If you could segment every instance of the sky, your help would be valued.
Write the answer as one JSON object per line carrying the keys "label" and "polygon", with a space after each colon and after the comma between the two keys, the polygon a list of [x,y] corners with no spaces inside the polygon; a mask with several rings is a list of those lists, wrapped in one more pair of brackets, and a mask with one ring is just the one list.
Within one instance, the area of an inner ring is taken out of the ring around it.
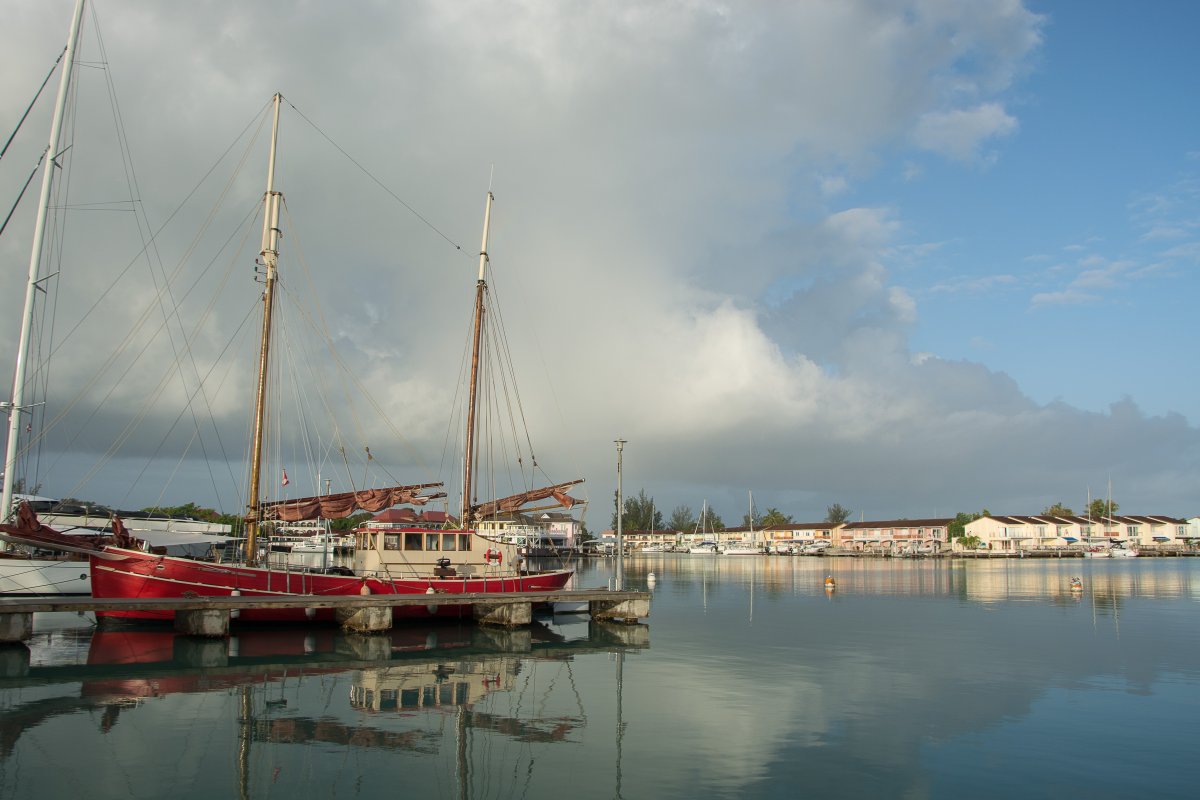
{"label": "sky", "polygon": [[[1200,234],[1199,58],[1193,40],[1200,11],[1193,3],[893,2],[667,2],[145,3],[100,0],[87,15],[71,188],[92,203],[136,195],[160,261],[171,269],[194,244],[196,230],[225,184],[210,179],[173,215],[226,150],[248,162],[211,228],[252,211],[264,188],[263,145],[244,150],[274,91],[285,95],[278,181],[300,234],[285,234],[280,270],[301,262],[331,336],[356,383],[330,418],[372,396],[391,423],[346,423],[348,450],[373,452],[364,469],[407,480],[453,480],[458,387],[486,190],[496,195],[489,256],[536,463],[552,481],[583,477],[589,528],[608,527],[616,481],[616,438],[623,438],[623,491],[645,490],[664,511],[708,502],[731,525],[753,504],[816,522],[836,502],[865,519],[953,516],[956,512],[1035,513],[1058,501],[1077,509],[1108,491],[1126,513],[1200,514],[1200,380],[1191,364]],[[195,436],[183,460],[166,461],[163,431],[187,404],[187,390],[158,387],[167,350],[124,368],[110,390],[88,382],[154,293],[148,277],[134,275],[90,320],[91,332],[61,338],[47,409],[70,408],[75,433],[48,439],[40,458],[43,495],[86,497],[122,507],[197,502],[236,511],[238,495],[219,489]],[[11,131],[65,41],[72,3],[13,0],[0,33],[0,132]],[[66,296],[57,320],[77,320],[147,241],[129,212],[90,206],[71,230],[86,237]],[[255,234],[230,282],[242,295],[210,306],[190,295],[180,306],[201,320],[179,328],[198,373],[252,309]],[[37,185],[0,240],[0,374],[11,374]],[[226,479],[241,476],[248,379],[234,373],[210,399],[221,444],[202,448]],[[45,144],[53,84],[0,165],[6,210]],[[112,120],[114,95],[136,177],[84,143]],[[319,475],[283,453],[276,461],[311,487]],[[150,417],[152,433],[125,432],[129,418]]]}

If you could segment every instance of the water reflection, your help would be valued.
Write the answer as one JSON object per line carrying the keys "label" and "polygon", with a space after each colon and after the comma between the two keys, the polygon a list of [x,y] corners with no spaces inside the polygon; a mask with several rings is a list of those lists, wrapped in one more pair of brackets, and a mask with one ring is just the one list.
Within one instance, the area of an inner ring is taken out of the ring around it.
{"label": "water reflection", "polygon": [[[629,559],[625,578],[637,587],[655,572],[652,649],[646,627],[599,627],[582,618],[546,618],[528,631],[507,632],[452,625],[398,629],[385,638],[348,638],[333,630],[243,631],[223,646],[201,645],[163,631],[39,633],[22,676],[0,680],[0,797],[63,796],[86,782],[91,796],[379,797],[402,790],[432,797],[614,798],[783,798],[820,793],[840,797],[1009,797],[1018,794],[1191,797],[1190,743],[1200,689],[1200,641],[1194,634],[1200,559],[1164,559],[960,562],[803,558],[727,559],[672,555]],[[611,561],[581,563],[579,585],[604,586],[611,574]],[[837,576],[836,592],[823,591],[827,574]]]}
{"label": "water reflection", "polygon": [[[455,625],[405,626],[386,636],[355,636],[330,628],[292,629],[241,629],[227,640],[207,640],[179,635],[170,630],[58,628],[37,633],[29,651],[41,653],[0,680],[5,699],[0,720],[0,766],[41,755],[43,730],[69,722],[72,738],[89,737],[88,728],[114,744],[90,746],[91,752],[121,753],[123,771],[141,762],[127,744],[157,730],[153,764],[138,767],[140,794],[157,794],[149,778],[172,776],[159,761],[163,750],[198,735],[192,710],[202,709],[208,743],[235,753],[236,772],[195,773],[207,796],[227,795],[231,780],[241,798],[265,793],[259,755],[272,765],[268,784],[276,785],[285,769],[296,772],[296,761],[286,753],[294,746],[352,752],[358,760],[376,753],[407,753],[428,761],[449,749],[459,762],[449,774],[469,782],[473,772],[465,762],[472,741],[502,739],[528,746],[569,742],[589,722],[570,670],[579,656],[643,651],[649,647],[648,626],[606,624],[579,619],[537,622],[529,628],[507,630]],[[54,776],[42,762],[35,781],[54,786]],[[45,664],[48,649],[66,658]],[[567,692],[565,703],[553,698],[555,690]],[[6,797],[17,787],[0,781]],[[71,768],[87,770],[86,757]],[[466,785],[456,795],[471,796]]]}
{"label": "water reflection", "polygon": [[756,586],[770,596],[797,594],[817,596],[824,592],[826,576],[835,577],[838,593],[923,596],[954,595],[981,603],[1030,599],[1069,599],[1071,578],[1081,577],[1086,591],[1109,597],[1185,598],[1200,599],[1200,588],[1189,569],[1178,569],[1179,559],[1148,559],[1115,562],[1087,559],[995,559],[991,560],[862,558],[856,557],[790,557],[732,558],[719,555],[646,554],[628,558],[624,575],[635,588],[650,588],[649,573],[655,573],[654,590],[686,596],[698,587],[704,593],[711,589]]}

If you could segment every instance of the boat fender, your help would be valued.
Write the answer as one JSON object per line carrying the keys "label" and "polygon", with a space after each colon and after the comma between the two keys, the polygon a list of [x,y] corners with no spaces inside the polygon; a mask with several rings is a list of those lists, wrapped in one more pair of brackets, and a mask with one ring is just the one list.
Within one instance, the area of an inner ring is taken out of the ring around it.
{"label": "boat fender", "polygon": [[[240,615],[240,609],[231,609],[230,614],[230,619],[237,619]],[[241,596],[241,591],[235,589],[230,592],[230,597],[236,597]]]}
{"label": "boat fender", "polygon": [[361,587],[359,591],[360,595],[368,595],[372,594],[372,591],[365,578],[364,577]]}
{"label": "boat fender", "polygon": [[[438,611],[438,605],[426,605],[427,612],[431,615],[435,615]],[[427,587],[425,594],[430,595],[437,594],[435,589],[432,585]]]}
{"label": "boat fender", "polygon": [[501,551],[497,550],[488,549],[484,555],[485,562],[489,563],[494,561],[498,564],[502,563],[503,555]]}

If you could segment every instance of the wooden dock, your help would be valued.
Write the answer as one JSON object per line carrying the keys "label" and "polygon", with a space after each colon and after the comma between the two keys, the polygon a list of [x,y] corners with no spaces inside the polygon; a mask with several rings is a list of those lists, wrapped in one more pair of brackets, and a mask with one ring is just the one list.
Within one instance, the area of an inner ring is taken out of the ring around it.
{"label": "wooden dock", "polygon": [[40,612],[173,611],[175,629],[184,634],[208,637],[229,636],[230,621],[237,611],[252,609],[307,609],[332,608],[342,629],[357,633],[384,633],[393,627],[393,608],[417,606],[434,609],[444,606],[471,606],[474,619],[480,624],[514,627],[531,624],[533,605],[587,602],[589,614],[595,619],[623,622],[635,622],[650,615],[650,593],[642,591],[611,591],[604,589],[510,593],[327,595],[300,595],[174,598],[132,598],[100,599],[89,597],[49,598],[0,598],[0,644],[24,642],[32,636],[32,614]]}

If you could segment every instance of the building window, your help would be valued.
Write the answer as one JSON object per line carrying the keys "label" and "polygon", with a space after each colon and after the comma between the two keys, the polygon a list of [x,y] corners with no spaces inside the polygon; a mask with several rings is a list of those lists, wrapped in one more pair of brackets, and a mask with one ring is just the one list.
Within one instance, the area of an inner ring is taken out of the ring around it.
{"label": "building window", "polygon": [[1129,538],[1138,538],[1139,534],[1139,527],[1135,525],[1127,526],[1127,534]]}

